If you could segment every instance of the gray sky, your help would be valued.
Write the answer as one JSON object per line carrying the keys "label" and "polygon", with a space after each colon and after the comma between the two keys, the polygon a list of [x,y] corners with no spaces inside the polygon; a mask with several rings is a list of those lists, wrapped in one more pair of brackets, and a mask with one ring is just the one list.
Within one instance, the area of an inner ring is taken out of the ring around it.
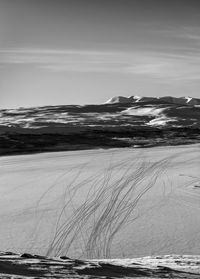
{"label": "gray sky", "polygon": [[7,108],[27,106],[69,104],[102,103],[111,97],[117,95],[161,96],[165,95],[198,97],[200,89],[200,0],[194,0],[0,0],[0,108]]}

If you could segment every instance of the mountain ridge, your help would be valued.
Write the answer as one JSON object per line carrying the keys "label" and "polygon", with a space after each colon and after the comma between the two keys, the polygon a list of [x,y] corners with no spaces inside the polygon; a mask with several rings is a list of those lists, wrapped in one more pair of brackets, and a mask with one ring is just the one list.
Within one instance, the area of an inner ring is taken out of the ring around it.
{"label": "mountain ridge", "polygon": [[106,101],[105,104],[122,103],[139,103],[144,102],[159,101],[157,100],[162,101],[167,103],[171,103],[183,105],[200,105],[200,99],[187,96],[179,97],[166,96],[160,97],[152,97],[136,96],[134,95],[132,96],[127,97],[123,96],[115,96]]}

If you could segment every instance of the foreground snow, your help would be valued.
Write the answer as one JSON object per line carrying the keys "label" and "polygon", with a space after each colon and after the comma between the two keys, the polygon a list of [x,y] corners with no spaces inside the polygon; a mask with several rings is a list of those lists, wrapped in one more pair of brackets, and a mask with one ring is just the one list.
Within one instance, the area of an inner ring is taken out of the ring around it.
{"label": "foreground snow", "polygon": [[52,153],[20,156],[0,157],[0,250],[54,256],[66,255],[75,258],[131,258],[149,255],[182,254],[199,254],[200,248],[200,225],[199,212],[200,208],[199,145],[167,147],[143,149],[119,149]]}
{"label": "foreground snow", "polygon": [[191,256],[183,255],[185,256],[172,255],[152,257],[137,258],[133,259],[93,260],[76,260],[65,257],[57,258],[47,258],[35,255],[25,254],[17,254],[6,252],[8,253],[0,253],[0,275],[2,279],[38,278],[81,278],[85,279],[104,278],[162,278],[175,278],[196,279],[200,279],[200,256]]}

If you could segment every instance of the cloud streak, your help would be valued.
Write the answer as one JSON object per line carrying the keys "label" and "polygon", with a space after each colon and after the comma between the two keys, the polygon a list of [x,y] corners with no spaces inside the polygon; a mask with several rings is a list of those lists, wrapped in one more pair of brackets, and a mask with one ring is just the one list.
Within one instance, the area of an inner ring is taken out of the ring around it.
{"label": "cloud streak", "polygon": [[135,76],[143,76],[166,82],[172,81],[192,81],[200,79],[200,58],[196,56],[196,53],[188,49],[188,53],[179,53],[181,54],[163,52],[147,51],[123,52],[117,52],[85,50],[68,50],[42,49],[25,49],[0,49],[0,66],[4,65],[27,65],[36,67],[40,69],[57,73],[62,72],[100,73],[114,73],[127,74]]}

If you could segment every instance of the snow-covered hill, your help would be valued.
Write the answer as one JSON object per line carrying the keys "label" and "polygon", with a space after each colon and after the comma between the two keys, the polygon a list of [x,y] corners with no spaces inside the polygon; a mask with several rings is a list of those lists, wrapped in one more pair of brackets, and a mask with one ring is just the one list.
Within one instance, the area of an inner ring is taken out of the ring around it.
{"label": "snow-covered hill", "polygon": [[[148,138],[154,133],[149,134],[149,131],[156,131],[157,135],[154,135],[154,139],[163,138],[155,143],[157,144],[162,142],[170,144],[168,129],[174,130],[171,136],[172,141],[177,144],[183,144],[185,138],[187,144],[189,136],[189,143],[196,142],[199,135],[200,123],[200,99],[188,97],[183,97],[179,98],[167,96],[168,97],[143,97],[135,96],[125,97],[120,96],[109,99],[106,103],[98,105],[86,105],[82,106],[74,105],[66,105],[11,109],[0,109],[0,155],[5,150],[12,149],[23,150],[22,143],[25,142],[25,150],[45,150],[51,141],[51,149],[62,150],[80,149],[99,147],[116,147],[140,145],[141,146],[151,144]],[[43,135],[39,140],[35,135]],[[68,135],[68,138],[63,139],[63,135]],[[36,149],[35,148],[35,143],[39,143]],[[182,139],[179,142],[173,139]],[[132,140],[135,136],[137,140]],[[179,134],[178,129],[182,130]],[[158,133],[166,133],[161,135]],[[32,136],[26,136],[31,134]]]}
{"label": "snow-covered hill", "polygon": [[139,96],[124,97],[118,96],[109,100],[104,104],[100,105],[70,106],[51,106],[0,110],[0,118],[1,132],[7,128],[39,129],[48,130],[48,128],[52,129],[68,127],[100,127],[117,126],[121,125],[134,127],[135,126],[155,126],[166,125],[176,127],[186,127],[188,126],[199,127],[200,113],[200,99],[198,99],[187,97],[178,98],[172,97],[162,97],[158,98],[152,97],[137,97]]}

